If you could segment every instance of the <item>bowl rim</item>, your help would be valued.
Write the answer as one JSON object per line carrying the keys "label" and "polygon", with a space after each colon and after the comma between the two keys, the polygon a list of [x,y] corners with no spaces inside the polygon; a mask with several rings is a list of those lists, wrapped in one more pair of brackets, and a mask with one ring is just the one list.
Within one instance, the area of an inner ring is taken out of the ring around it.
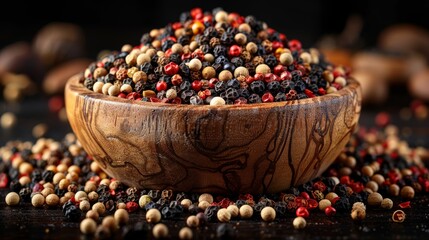
{"label": "bowl rim", "polygon": [[245,110],[243,109],[249,110],[267,108],[294,106],[298,105],[300,106],[329,101],[333,101],[350,95],[354,92],[361,90],[361,85],[357,80],[351,77],[347,77],[347,85],[336,92],[315,97],[297,100],[291,100],[278,102],[235,105],[218,105],[214,106],[205,104],[206,105],[176,104],[157,102],[151,102],[137,101],[124,98],[120,98],[116,96],[111,96],[89,90],[80,83],[80,80],[83,76],[83,74],[78,74],[71,77],[67,82],[65,89],[65,95],[68,91],[74,93],[78,96],[82,96],[86,98],[96,99],[99,101],[114,103],[118,103],[133,104],[155,109],[159,108],[166,109],[174,108],[172,109],[185,108],[186,110],[211,109]]}

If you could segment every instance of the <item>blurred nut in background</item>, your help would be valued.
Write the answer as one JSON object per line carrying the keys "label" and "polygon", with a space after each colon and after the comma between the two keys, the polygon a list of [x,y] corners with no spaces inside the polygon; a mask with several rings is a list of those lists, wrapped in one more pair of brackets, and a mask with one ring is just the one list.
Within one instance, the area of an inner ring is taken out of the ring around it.
{"label": "blurred nut in background", "polygon": [[33,52],[29,43],[23,42],[17,42],[4,47],[0,52],[0,76],[7,72],[10,72],[20,74],[24,74],[30,77],[33,81],[38,82],[41,80],[43,73],[43,69],[37,57]]}
{"label": "blurred nut in background", "polygon": [[47,95],[61,94],[64,92],[64,88],[68,79],[74,75],[83,72],[85,69],[91,62],[90,60],[86,59],[78,58],[80,59],[71,60],[57,66],[47,73],[43,81],[43,90]]}
{"label": "blurred nut in background", "polygon": [[417,98],[425,101],[429,101],[429,68],[427,68],[413,75],[408,83],[408,88],[411,95]]}
{"label": "blurred nut in background", "polygon": [[407,24],[398,24],[387,28],[380,34],[378,44],[379,48],[391,52],[403,53],[414,54],[421,54],[429,60],[429,31],[415,25]]}
{"label": "blurred nut in background", "polygon": [[33,50],[38,55],[47,70],[56,64],[61,63],[68,60],[85,56],[85,39],[83,31],[76,25],[69,23],[54,22],[47,25],[40,30],[35,37],[33,44]]}
{"label": "blurred nut in background", "polygon": [[362,92],[362,102],[365,104],[382,104],[388,97],[389,92],[388,85],[385,79],[381,77],[376,73],[371,71],[360,70],[358,71],[354,71],[350,74],[354,78],[361,84]]}
{"label": "blurred nut in background", "polygon": [[0,86],[3,86],[3,98],[8,102],[19,102],[23,97],[35,95],[38,92],[36,84],[26,75],[22,74],[18,74],[7,72],[0,75]]}

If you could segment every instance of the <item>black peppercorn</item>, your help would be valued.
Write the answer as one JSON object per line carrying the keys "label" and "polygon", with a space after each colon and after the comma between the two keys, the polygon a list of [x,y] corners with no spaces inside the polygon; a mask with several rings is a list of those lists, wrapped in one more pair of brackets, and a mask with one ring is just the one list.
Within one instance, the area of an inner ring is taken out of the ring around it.
{"label": "black peppercorn", "polygon": [[219,207],[217,206],[210,206],[205,209],[204,214],[208,222],[213,222],[217,220],[217,212],[219,209]]}
{"label": "black peppercorn", "polygon": [[248,102],[251,103],[261,103],[261,98],[258,94],[254,93],[252,94],[248,97]]}
{"label": "black peppercorn", "polygon": [[277,94],[280,90],[281,89],[280,84],[278,81],[272,81],[267,84],[267,90],[271,92],[273,95]]}
{"label": "black peppercorn", "polygon": [[216,230],[216,237],[219,239],[232,239],[236,238],[236,233],[233,227],[230,225],[226,223],[223,223],[219,225]]}
{"label": "black peppercorn", "polygon": [[254,81],[250,84],[250,88],[253,92],[257,94],[261,94],[265,92],[265,86],[264,82],[263,82],[259,80],[258,81]]}

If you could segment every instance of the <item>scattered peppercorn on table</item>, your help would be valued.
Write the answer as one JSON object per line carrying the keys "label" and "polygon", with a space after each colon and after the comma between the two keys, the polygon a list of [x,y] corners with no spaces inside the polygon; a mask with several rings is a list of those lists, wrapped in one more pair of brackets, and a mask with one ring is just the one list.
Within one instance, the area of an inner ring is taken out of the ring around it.
{"label": "scattered peppercorn on table", "polygon": [[[170,238],[189,239],[221,239],[288,238],[340,238],[345,239],[378,238],[423,238],[429,235],[429,187],[428,152],[425,148],[409,145],[404,139],[418,139],[428,148],[428,135],[427,117],[412,116],[405,120],[393,107],[390,112],[379,113],[377,109],[363,110],[360,126],[332,165],[320,176],[306,183],[278,193],[252,195],[243,193],[228,196],[210,193],[174,192],[169,189],[136,189],[108,176],[82,147],[69,127],[65,128],[53,119],[57,138],[40,138],[29,141],[14,140],[12,131],[9,141],[0,147],[0,239],[81,239],[85,237],[97,239]],[[173,55],[185,50],[183,44],[178,45],[171,39],[153,40],[163,32],[153,32],[143,36],[142,41],[164,50],[158,55],[150,49],[138,54],[114,54],[89,67],[82,82],[90,90],[108,95],[154,102],[221,105],[294,100],[328,94],[345,86],[346,69],[330,69],[314,51],[297,54],[296,49],[301,49],[299,41],[289,41],[289,50],[268,56],[272,49],[281,49],[282,35],[257,36],[260,40],[273,39],[262,42],[263,49],[249,41],[248,32],[263,25],[251,17],[244,26],[240,16],[230,15],[218,9],[209,20],[196,8],[181,18],[203,18],[191,25],[189,35],[201,34],[207,27],[201,22],[216,21],[236,21],[237,28],[243,33],[228,31],[219,38],[213,37],[200,51],[187,57]],[[166,54],[177,61],[164,64]],[[122,52],[132,53],[132,46],[124,46]],[[24,105],[22,111],[33,108],[37,103]],[[215,68],[206,64],[222,59]],[[244,58],[252,56],[254,61],[246,65]],[[158,75],[152,65],[162,65]],[[40,121],[41,113],[35,114],[34,121]],[[311,63],[315,72],[305,70]],[[140,70],[129,66],[135,64],[142,66]],[[178,75],[179,70],[190,74]],[[238,46],[247,43],[245,50]],[[196,77],[190,73],[201,71]],[[234,40],[239,45],[231,45]],[[298,59],[299,64],[291,64]],[[152,64],[154,55],[157,60]],[[202,83],[201,78],[208,80]]]}

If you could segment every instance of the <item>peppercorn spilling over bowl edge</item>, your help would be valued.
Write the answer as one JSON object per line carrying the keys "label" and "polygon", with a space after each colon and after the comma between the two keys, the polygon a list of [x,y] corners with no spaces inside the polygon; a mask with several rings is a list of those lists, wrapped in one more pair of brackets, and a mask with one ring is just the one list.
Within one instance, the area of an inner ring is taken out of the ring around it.
{"label": "peppercorn spilling over bowl edge", "polygon": [[154,29],[142,36],[140,45],[134,46],[127,44],[122,47],[120,51],[113,51],[104,55],[88,66],[81,81],[87,89],[103,94],[140,101],[198,105],[208,104],[213,105],[265,103],[311,98],[335,92],[346,86],[349,73],[348,69],[330,64],[316,48],[304,49],[300,41],[295,39],[289,40],[286,35],[268,27],[266,23],[251,16],[242,16],[236,13],[228,13],[219,7],[210,12],[204,12],[199,8],[195,8],[188,12],[181,13],[179,22],[171,23],[160,29]]}

